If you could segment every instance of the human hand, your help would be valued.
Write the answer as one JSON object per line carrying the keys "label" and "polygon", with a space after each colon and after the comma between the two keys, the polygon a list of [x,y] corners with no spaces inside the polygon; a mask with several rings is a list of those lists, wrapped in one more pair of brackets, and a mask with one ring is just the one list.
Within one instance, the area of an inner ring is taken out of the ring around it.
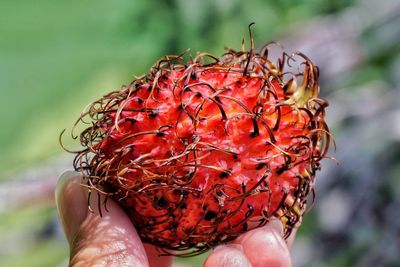
{"label": "human hand", "polygon": [[[92,212],[88,211],[87,192],[80,186],[81,176],[76,172],[68,171],[61,176],[56,187],[56,203],[65,234],[70,247],[70,261],[69,266],[108,266],[167,267],[172,266],[172,256],[159,256],[155,247],[141,242],[140,238],[130,220],[117,203],[110,199],[106,202],[108,211],[104,211],[101,218],[97,208],[99,201],[96,197],[91,197],[90,207],[94,207]],[[291,266],[289,250],[287,245],[281,236],[282,228],[280,222],[276,220],[263,227],[247,232],[229,244],[219,246],[212,251],[204,264],[205,267],[232,266],[253,266],[286,267]]]}

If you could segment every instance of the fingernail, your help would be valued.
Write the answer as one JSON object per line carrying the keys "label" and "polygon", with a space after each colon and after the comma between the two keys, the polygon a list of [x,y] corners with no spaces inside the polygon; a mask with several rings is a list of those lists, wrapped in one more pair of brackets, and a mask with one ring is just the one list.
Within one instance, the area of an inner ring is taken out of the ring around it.
{"label": "fingernail", "polygon": [[88,211],[87,204],[87,198],[86,194],[81,185],[80,186],[82,177],[80,173],[73,171],[65,171],[60,177],[57,183],[55,192],[55,196],[57,208],[60,218],[61,223],[62,223],[67,240],[71,243],[77,233],[80,226],[83,222],[87,216]]}
{"label": "fingernail", "polygon": [[225,244],[227,245],[222,245],[215,247],[213,252],[208,256],[204,265],[206,267],[250,267],[251,264],[244,253],[244,250],[242,246],[238,244]]}
{"label": "fingernail", "polygon": [[214,248],[214,251],[216,251],[220,250],[224,248],[231,248],[236,249],[242,251],[243,251],[243,246],[239,244],[237,244],[229,243],[231,244],[219,245]]}
{"label": "fingernail", "polygon": [[273,217],[270,221],[265,227],[268,227],[279,234],[281,237],[283,234],[283,226],[281,221],[277,218]]}

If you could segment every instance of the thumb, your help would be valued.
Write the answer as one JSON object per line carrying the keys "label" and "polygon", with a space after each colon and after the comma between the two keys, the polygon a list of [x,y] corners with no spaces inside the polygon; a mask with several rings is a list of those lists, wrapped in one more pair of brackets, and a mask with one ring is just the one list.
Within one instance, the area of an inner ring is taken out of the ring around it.
{"label": "thumb", "polygon": [[70,266],[147,266],[149,265],[143,245],[138,235],[131,222],[120,207],[115,202],[110,199],[106,202],[108,211],[103,210],[101,217],[97,208],[100,200],[101,206],[104,200],[102,197],[98,200],[95,192],[90,200],[90,206],[93,207],[93,212],[88,212],[87,194],[80,184],[82,178],[78,172],[67,171],[61,176],[56,187],[56,203],[65,234],[71,249]]}

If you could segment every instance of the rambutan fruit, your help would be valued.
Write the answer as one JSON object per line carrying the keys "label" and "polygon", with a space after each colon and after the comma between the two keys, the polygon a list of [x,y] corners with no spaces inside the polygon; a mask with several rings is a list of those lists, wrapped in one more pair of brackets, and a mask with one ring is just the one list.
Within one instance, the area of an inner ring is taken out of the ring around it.
{"label": "rambutan fruit", "polygon": [[330,133],[325,121],[325,109],[328,105],[327,101],[319,98],[318,69],[304,54],[298,52],[291,55],[284,53],[275,63],[269,60],[269,45],[255,53],[252,42],[250,51],[227,50],[220,58],[204,53],[199,53],[193,58],[187,55],[166,56],[156,62],[148,74],[134,79],[130,84],[108,94],[91,104],[82,114],[77,123],[89,125],[79,136],[83,149],[77,153],[73,166],[84,175],[83,181],[92,192],[97,192],[118,201],[131,219],[143,241],[153,244],[166,251],[180,255],[189,255],[201,253],[219,244],[231,241],[244,232],[264,225],[274,216],[283,222],[285,238],[289,235],[296,224],[300,223],[308,197],[313,190],[315,174],[320,167],[320,160],[325,157],[330,144]]}

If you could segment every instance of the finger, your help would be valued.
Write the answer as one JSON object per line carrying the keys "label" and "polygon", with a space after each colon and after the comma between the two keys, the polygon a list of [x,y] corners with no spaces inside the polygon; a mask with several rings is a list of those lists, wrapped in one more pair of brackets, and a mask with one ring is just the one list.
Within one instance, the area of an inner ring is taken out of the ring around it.
{"label": "finger", "polygon": [[110,199],[107,203],[108,213],[103,208],[102,217],[99,214],[96,195],[92,196],[90,205],[93,207],[94,212],[88,212],[87,199],[80,186],[81,178],[79,174],[75,172],[67,172],[62,175],[56,189],[56,200],[57,206],[64,229],[71,248],[70,266],[149,266],[145,251],[138,235],[132,224],[121,208],[116,203]]}
{"label": "finger", "polygon": [[288,248],[282,236],[282,224],[277,220],[273,220],[265,226],[250,231],[242,235],[233,242],[243,246],[243,250],[253,267],[263,266],[274,267],[291,267],[291,260]]}
{"label": "finger", "polygon": [[237,244],[230,244],[226,245],[223,245],[215,248],[211,254],[207,258],[205,264],[204,262],[204,267],[248,267],[252,266],[250,262],[244,254],[242,246]]}
{"label": "finger", "polygon": [[160,251],[156,250],[158,249],[152,245],[148,244],[144,244],[144,248],[146,252],[148,260],[149,260],[149,265],[152,267],[168,267],[172,265],[173,257],[171,256],[160,256]]}

